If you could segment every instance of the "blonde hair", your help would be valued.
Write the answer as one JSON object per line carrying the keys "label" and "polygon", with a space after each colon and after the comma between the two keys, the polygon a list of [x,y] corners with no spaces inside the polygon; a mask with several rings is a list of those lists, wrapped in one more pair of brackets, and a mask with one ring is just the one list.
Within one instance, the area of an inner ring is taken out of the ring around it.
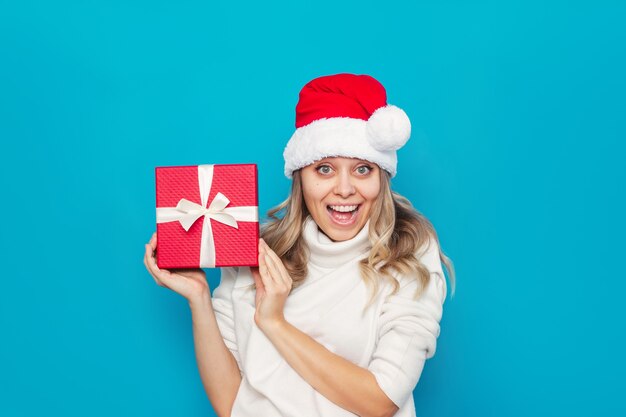
{"label": "blonde hair", "polygon": [[[366,308],[373,302],[380,288],[381,279],[389,281],[393,286],[393,294],[399,290],[399,284],[393,273],[402,273],[419,281],[418,289],[415,294],[416,299],[428,285],[431,275],[419,259],[433,241],[439,246],[439,258],[447,270],[453,293],[455,288],[455,276],[453,263],[441,250],[436,232],[431,222],[418,212],[406,198],[391,190],[390,175],[387,171],[379,168],[381,187],[380,192],[372,207],[370,216],[369,239],[372,247],[368,257],[360,261],[361,276],[372,293]],[[292,289],[296,288],[303,283],[307,275],[308,250],[302,234],[303,224],[309,213],[305,203],[302,188],[301,171],[293,171],[293,178],[290,194],[287,199],[267,212],[268,220],[261,228],[262,237],[281,259],[293,280]]]}

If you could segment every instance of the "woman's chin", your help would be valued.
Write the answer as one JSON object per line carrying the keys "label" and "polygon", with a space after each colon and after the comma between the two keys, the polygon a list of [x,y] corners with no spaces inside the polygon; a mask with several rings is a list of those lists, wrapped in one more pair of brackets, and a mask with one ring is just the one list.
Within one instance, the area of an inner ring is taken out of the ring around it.
{"label": "woman's chin", "polygon": [[341,224],[337,224],[333,222],[324,222],[327,223],[323,225],[318,224],[324,233],[332,240],[336,242],[349,240],[355,237],[360,231],[363,225],[359,222],[353,221],[349,225]]}

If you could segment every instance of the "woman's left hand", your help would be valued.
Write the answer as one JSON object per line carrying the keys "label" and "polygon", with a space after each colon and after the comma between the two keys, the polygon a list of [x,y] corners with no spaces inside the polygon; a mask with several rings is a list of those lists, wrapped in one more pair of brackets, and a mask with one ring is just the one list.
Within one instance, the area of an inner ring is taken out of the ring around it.
{"label": "woman's left hand", "polygon": [[259,245],[258,268],[251,268],[252,274],[254,278],[256,286],[256,294],[255,298],[256,304],[255,321],[259,328],[265,332],[271,327],[280,324],[284,319],[283,311],[286,300],[291,290],[293,281],[278,255],[267,245],[263,239],[259,239]]}

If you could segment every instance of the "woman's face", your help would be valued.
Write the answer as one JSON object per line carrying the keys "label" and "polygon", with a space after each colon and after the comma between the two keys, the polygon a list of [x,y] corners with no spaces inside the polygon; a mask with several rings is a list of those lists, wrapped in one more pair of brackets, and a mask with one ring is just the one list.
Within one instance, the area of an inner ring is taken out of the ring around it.
{"label": "woman's face", "polygon": [[333,241],[344,241],[353,238],[363,227],[369,218],[372,207],[380,191],[380,183],[379,168],[376,164],[360,159],[340,157],[327,157],[301,169],[302,186],[305,203],[311,215],[321,230]]}

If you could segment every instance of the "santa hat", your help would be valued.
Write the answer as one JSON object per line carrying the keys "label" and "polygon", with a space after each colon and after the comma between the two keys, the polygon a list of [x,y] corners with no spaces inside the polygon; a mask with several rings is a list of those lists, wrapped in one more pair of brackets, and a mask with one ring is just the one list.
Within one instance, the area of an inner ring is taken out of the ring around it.
{"label": "santa hat", "polygon": [[296,130],[290,139],[283,153],[285,161],[285,175],[290,179],[294,171],[326,157],[336,156],[357,158],[373,162],[390,173],[392,177],[396,174],[397,161],[396,150],[403,146],[410,137],[411,125],[406,113],[398,107],[386,104],[386,90],[377,80],[367,75],[337,74],[317,78],[306,84],[301,91],[296,109]]}

